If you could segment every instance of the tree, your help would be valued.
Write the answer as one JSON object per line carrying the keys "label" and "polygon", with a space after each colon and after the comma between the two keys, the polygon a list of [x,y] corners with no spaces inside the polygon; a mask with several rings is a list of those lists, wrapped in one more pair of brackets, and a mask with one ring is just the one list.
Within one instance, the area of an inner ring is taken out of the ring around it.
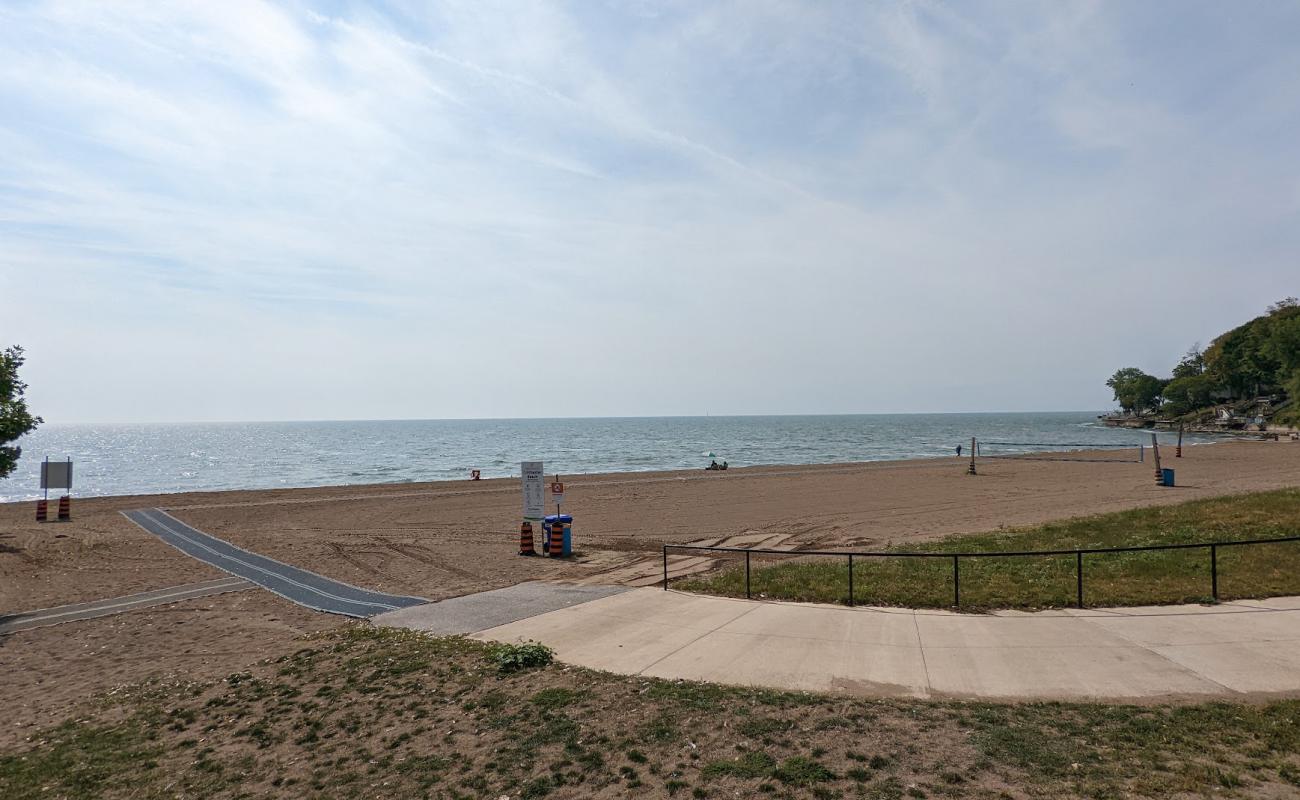
{"label": "tree", "polygon": [[42,421],[40,417],[32,416],[28,411],[24,395],[26,384],[19,380],[18,370],[24,362],[23,349],[17,345],[0,352],[0,478],[4,478],[15,470],[22,448],[8,444],[35,429]]}
{"label": "tree", "polygon": [[1284,385],[1291,373],[1300,368],[1300,308],[1292,307],[1280,309],[1270,318],[1266,336],[1261,348],[1268,357],[1277,362],[1280,367],[1276,382]]}
{"label": "tree", "polygon": [[1205,370],[1205,364],[1204,355],[1198,342],[1189,349],[1172,371],[1172,377],[1176,379],[1197,376],[1201,375]]}
{"label": "tree", "polygon": [[1255,397],[1265,392],[1283,388],[1291,372],[1300,365],[1300,301],[1289,297],[1270,305],[1267,313],[1217,337],[1204,352],[1205,371],[1211,375],[1217,385],[1228,390],[1233,397]]}
{"label": "tree", "polygon": [[1113,390],[1115,399],[1125,411],[1138,412],[1158,409],[1161,393],[1167,383],[1134,367],[1127,367],[1119,370],[1105,383]]}
{"label": "tree", "polygon": [[1175,378],[1166,385],[1162,393],[1166,409],[1173,414],[1181,414],[1211,405],[1214,386],[1209,376],[1202,374],[1195,374]]}
{"label": "tree", "polygon": [[1268,314],[1271,315],[1290,309],[1295,309],[1300,308],[1300,299],[1293,296],[1289,296],[1273,304],[1268,307]]}

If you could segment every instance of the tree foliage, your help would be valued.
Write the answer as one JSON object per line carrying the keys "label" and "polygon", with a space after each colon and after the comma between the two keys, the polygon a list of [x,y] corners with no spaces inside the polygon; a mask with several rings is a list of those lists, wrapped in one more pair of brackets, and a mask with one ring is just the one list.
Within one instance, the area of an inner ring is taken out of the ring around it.
{"label": "tree foliage", "polygon": [[1119,370],[1107,381],[1107,385],[1113,389],[1115,399],[1125,411],[1134,412],[1153,410],[1158,407],[1160,398],[1165,382],[1154,376],[1150,375],[1135,367],[1127,367]]}
{"label": "tree foliage", "polygon": [[1202,375],[1205,370],[1205,362],[1203,352],[1197,342],[1184,355],[1177,365],[1173,368],[1172,373],[1174,379],[1193,377]]}
{"label": "tree foliage", "polygon": [[1184,414],[1196,409],[1210,405],[1213,401],[1214,383],[1208,375],[1196,374],[1175,378],[1166,385],[1162,394],[1164,402],[1162,408],[1172,414]]}
{"label": "tree foliage", "polygon": [[1266,395],[1285,395],[1300,404],[1300,299],[1288,297],[1268,307],[1267,313],[1218,336],[1204,350],[1194,344],[1172,369],[1172,378],[1166,382],[1132,367],[1119,370],[1106,382],[1114,391],[1116,400],[1125,411],[1140,412],[1162,409],[1177,415],[1208,406],[1220,399],[1251,399]]}
{"label": "tree foliage", "polygon": [[23,435],[33,430],[42,422],[41,418],[31,415],[28,411],[24,395],[26,385],[18,378],[18,370],[24,362],[23,349],[16,345],[0,351],[0,479],[14,471],[22,448],[10,444]]}

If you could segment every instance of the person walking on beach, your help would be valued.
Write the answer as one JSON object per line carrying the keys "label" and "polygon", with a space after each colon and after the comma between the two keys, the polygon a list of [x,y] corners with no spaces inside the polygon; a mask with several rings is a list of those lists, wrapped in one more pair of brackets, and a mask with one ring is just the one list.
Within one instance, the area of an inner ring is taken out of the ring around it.
{"label": "person walking on beach", "polygon": [[957,457],[961,457],[963,448],[961,444],[960,444],[956,446],[956,453]]}

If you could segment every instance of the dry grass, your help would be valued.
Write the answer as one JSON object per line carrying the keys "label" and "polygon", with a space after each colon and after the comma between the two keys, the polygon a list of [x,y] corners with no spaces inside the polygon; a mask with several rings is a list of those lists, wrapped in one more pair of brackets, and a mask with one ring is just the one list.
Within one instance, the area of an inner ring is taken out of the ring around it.
{"label": "dry grass", "polygon": [[77,716],[0,757],[0,796],[8,798],[314,797],[548,798],[631,797],[711,798],[1094,797],[1196,795],[1281,796],[1300,787],[1300,702],[1139,708],[1057,703],[1012,705],[864,700],[616,676],[557,665],[506,671],[489,645],[358,626],[306,640],[300,650],[212,683],[128,686],[94,702]]}

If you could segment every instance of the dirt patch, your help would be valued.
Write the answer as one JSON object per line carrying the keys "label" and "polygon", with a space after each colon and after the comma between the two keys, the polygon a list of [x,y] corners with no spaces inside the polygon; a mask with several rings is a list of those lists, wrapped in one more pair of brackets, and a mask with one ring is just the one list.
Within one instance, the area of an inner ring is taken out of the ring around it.
{"label": "dirt patch", "polygon": [[305,633],[332,628],[345,624],[344,618],[312,612],[259,589],[189,601],[92,620],[68,623],[0,637],[0,663],[4,664],[4,680],[0,682],[0,708],[4,708],[4,724],[0,729],[0,747],[11,745],[34,730],[61,720],[71,709],[91,695],[147,679],[161,681],[217,679],[264,658],[286,652]]}

